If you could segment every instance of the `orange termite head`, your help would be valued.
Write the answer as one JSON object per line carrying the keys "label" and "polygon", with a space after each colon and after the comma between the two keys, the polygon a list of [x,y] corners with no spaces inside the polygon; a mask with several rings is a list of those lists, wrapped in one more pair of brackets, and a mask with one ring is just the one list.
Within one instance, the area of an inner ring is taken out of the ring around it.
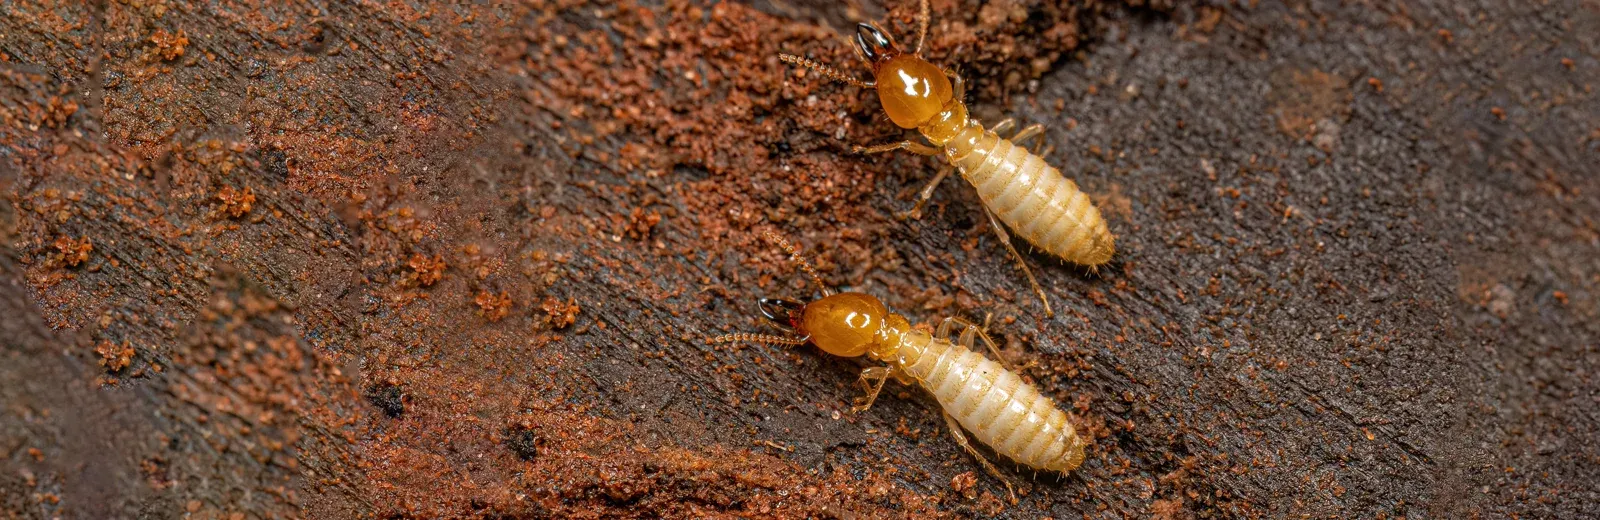
{"label": "orange termite head", "polygon": [[885,335],[884,326],[890,318],[889,310],[875,297],[861,293],[838,293],[805,304],[779,299],[762,299],[760,303],[763,314],[769,319],[801,335],[827,353],[843,357],[857,357],[867,354]]}
{"label": "orange termite head", "polygon": [[736,333],[712,338],[714,343],[743,341],[778,345],[797,346],[811,341],[824,351],[841,357],[856,357],[877,352],[876,346],[895,345],[909,326],[904,317],[890,313],[885,305],[875,297],[861,293],[838,293],[824,284],[817,271],[780,235],[769,231],[766,236],[782,248],[821,290],[823,297],[806,303],[770,298],[761,298],[759,305],[763,316],[791,334],[783,336],[751,333]]}
{"label": "orange termite head", "polygon": [[896,48],[893,40],[874,24],[862,23],[857,26],[855,42],[858,51],[872,66],[874,78],[873,85],[877,91],[882,107],[893,122],[903,128],[917,128],[945,109],[953,95],[952,83],[940,68],[914,53],[905,53]]}

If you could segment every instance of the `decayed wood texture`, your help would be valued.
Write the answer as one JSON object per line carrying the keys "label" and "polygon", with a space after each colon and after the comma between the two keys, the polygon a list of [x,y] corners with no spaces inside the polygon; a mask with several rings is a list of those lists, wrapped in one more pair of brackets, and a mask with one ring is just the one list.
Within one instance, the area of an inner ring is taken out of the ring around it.
{"label": "decayed wood texture", "polygon": [[[848,146],[898,137],[864,92],[791,71],[775,58],[782,51],[843,63],[852,58],[829,26],[883,11],[812,3],[438,5],[349,3],[19,2],[0,7],[0,228],[5,234],[0,378],[0,511],[23,518],[139,516],[470,517],[1168,517],[1582,517],[1600,514],[1595,374],[1600,371],[1600,156],[1600,15],[1590,3],[1453,2],[1022,2],[936,2],[929,57],[962,68],[976,116],[1048,124],[1054,163],[1094,197],[1117,237],[1118,256],[1095,276],[1035,253],[1030,258],[1059,314],[1044,320],[986,226],[972,188],[947,182],[920,223],[893,219],[936,166],[923,158],[849,156]],[[815,255],[828,282],[872,293],[917,322],[995,311],[1008,356],[1092,438],[1083,467],[1060,481],[1013,473],[1024,494],[1016,505],[946,435],[934,401],[916,390],[883,397],[868,414],[849,414],[857,366],[806,350],[708,344],[706,337],[757,326],[753,299],[807,290],[759,231],[782,230]],[[910,5],[892,6],[891,23],[908,28]]]}

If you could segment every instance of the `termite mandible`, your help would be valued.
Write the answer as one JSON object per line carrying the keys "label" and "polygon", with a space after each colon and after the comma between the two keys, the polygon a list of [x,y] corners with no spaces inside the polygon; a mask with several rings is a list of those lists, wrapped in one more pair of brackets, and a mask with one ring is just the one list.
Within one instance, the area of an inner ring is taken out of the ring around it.
{"label": "termite mandible", "polygon": [[[978,190],[990,225],[1020,267],[1043,304],[1047,316],[1054,316],[1048,300],[1000,221],[1032,244],[1059,258],[1093,268],[1105,264],[1114,254],[1114,238],[1096,207],[1075,184],[1033,152],[1012,142],[1042,136],[1044,126],[1036,124],[1022,129],[1008,139],[998,136],[1016,125],[1009,117],[987,131],[979,121],[970,117],[963,101],[964,83],[960,76],[919,57],[929,24],[928,0],[921,1],[917,44],[909,54],[900,50],[885,32],[871,23],[858,24],[855,44],[858,55],[872,67],[873,81],[862,81],[811,59],[780,53],[780,60],[813,70],[832,79],[876,91],[882,107],[893,123],[904,129],[915,129],[932,145],[909,141],[854,148],[855,152],[867,154],[903,150],[922,155],[941,155]],[[922,191],[913,208],[901,215],[916,218],[938,184],[949,174],[949,168],[943,168]]]}
{"label": "termite mandible", "polygon": [[[975,340],[981,339],[997,360],[1004,360],[984,328],[957,318],[946,318],[932,334],[913,329],[905,316],[890,312],[878,298],[859,292],[837,293],[824,284],[809,263],[781,237],[769,232],[767,238],[777,243],[820,289],[823,297],[806,303],[764,297],[759,303],[763,316],[792,335],[786,336],[740,332],[711,339],[712,343],[751,342],[787,346],[813,344],[829,354],[845,357],[864,356],[888,364],[862,369],[859,380],[866,392],[853,409],[858,413],[869,409],[891,376],[903,384],[917,383],[932,393],[943,409],[943,417],[958,445],[977,459],[988,473],[1001,480],[1014,495],[1010,481],[967,441],[963,428],[1001,455],[1033,469],[1065,473],[1078,467],[1084,461],[1086,442],[1055,403],[1001,363],[973,351]],[[956,324],[964,327],[954,342],[950,338]]]}

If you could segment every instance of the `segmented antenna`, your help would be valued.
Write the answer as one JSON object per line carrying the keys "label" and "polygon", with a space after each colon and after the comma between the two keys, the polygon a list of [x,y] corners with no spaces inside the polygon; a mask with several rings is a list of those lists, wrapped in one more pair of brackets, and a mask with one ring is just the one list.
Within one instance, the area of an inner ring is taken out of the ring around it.
{"label": "segmented antenna", "polygon": [[809,262],[802,256],[800,252],[781,235],[771,230],[764,233],[766,238],[774,242],[790,256],[790,260],[798,265],[801,270],[806,273],[822,292],[824,296],[830,296],[834,294],[833,290],[823,282],[819,274]]}
{"label": "segmented antenna", "polygon": [[831,79],[864,88],[871,88],[875,87],[875,82],[864,81],[846,75],[833,68],[816,61],[806,58],[798,56],[786,54],[780,54],[779,57],[781,61],[796,65],[813,70]]}
{"label": "segmented antenna", "polygon": [[919,54],[926,36],[931,18],[929,0],[922,0],[920,3],[920,9],[918,17],[919,23],[919,28],[917,42],[912,54]]}
{"label": "segmented antenna", "polygon": [[764,334],[748,333],[735,333],[717,337],[710,339],[711,343],[723,343],[746,342],[785,346],[799,346],[806,344],[807,338],[789,338],[778,336]]}

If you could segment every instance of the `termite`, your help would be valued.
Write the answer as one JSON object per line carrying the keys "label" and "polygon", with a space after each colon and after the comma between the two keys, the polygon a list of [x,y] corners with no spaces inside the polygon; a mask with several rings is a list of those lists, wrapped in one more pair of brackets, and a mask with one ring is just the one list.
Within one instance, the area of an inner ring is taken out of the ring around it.
{"label": "termite", "polygon": [[[967,441],[963,428],[1000,455],[1033,469],[1063,473],[1073,470],[1084,461],[1086,443],[1053,400],[1043,394],[1004,365],[973,350],[975,341],[981,339],[995,359],[1004,360],[984,328],[956,317],[946,318],[931,334],[913,328],[904,316],[889,311],[877,297],[857,292],[837,293],[823,283],[813,267],[782,237],[768,234],[820,289],[823,297],[806,303],[763,297],[758,303],[763,316],[792,335],[786,336],[741,332],[712,339],[714,343],[743,341],[795,347],[810,343],[832,355],[852,358],[864,356],[887,365],[862,369],[859,381],[866,392],[852,409],[856,412],[868,411],[891,376],[903,384],[917,383],[932,393],[941,406],[944,419],[958,445],[975,457],[986,471],[1011,487],[1011,483]],[[957,324],[964,328],[952,342],[952,333]]]}
{"label": "termite", "polygon": [[[961,76],[921,58],[920,53],[930,20],[928,0],[921,0],[917,43],[911,53],[902,52],[887,33],[871,23],[858,24],[854,42],[857,53],[872,69],[873,81],[859,80],[821,63],[795,55],[780,54],[780,60],[812,70],[832,79],[876,91],[885,114],[901,129],[916,129],[930,145],[909,140],[873,146],[855,146],[854,152],[869,154],[900,150],[928,156],[941,155],[978,190],[990,225],[1020,267],[1043,304],[1047,315],[1053,315],[1048,298],[1011,242],[1005,227],[1009,227],[1035,246],[1059,258],[1093,268],[1105,264],[1114,254],[1114,238],[1096,207],[1078,187],[1034,152],[1012,143],[1042,136],[1045,127],[1036,123],[1017,132],[1008,139],[998,136],[1017,125],[1013,119],[1004,119],[989,130],[969,115],[963,100],[965,88]],[[922,208],[951,169],[943,168],[921,191],[916,204],[901,216],[918,219]]]}

